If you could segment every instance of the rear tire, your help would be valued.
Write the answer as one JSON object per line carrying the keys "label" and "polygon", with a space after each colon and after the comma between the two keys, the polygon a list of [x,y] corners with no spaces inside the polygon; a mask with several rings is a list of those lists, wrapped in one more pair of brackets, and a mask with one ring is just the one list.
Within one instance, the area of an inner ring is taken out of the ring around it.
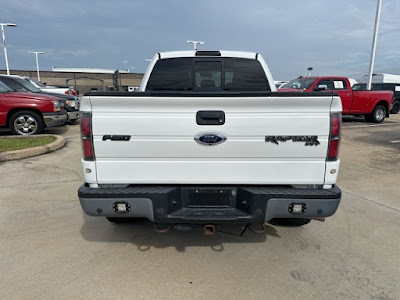
{"label": "rear tire", "polygon": [[387,111],[385,106],[378,104],[374,109],[372,113],[365,116],[366,121],[369,122],[378,123],[382,123],[386,117]]}
{"label": "rear tire", "polygon": [[310,219],[302,218],[275,218],[277,219],[272,219],[269,223],[273,225],[283,226],[292,227],[297,227],[305,225],[309,223],[310,223],[311,220]]}
{"label": "rear tire", "polygon": [[396,99],[393,103],[392,110],[391,108],[390,113],[394,114],[398,114],[400,110],[400,99]]}
{"label": "rear tire", "polygon": [[38,134],[42,132],[44,128],[44,123],[40,115],[32,111],[22,110],[24,111],[19,111],[13,114],[10,119],[9,123],[9,127],[13,134],[22,135],[31,135]]}

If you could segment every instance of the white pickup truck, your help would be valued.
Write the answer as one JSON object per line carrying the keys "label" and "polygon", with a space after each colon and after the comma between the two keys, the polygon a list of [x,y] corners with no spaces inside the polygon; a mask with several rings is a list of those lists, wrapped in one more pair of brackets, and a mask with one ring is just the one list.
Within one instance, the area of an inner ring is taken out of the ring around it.
{"label": "white pickup truck", "polygon": [[290,221],[295,225],[303,225],[314,219],[320,219],[333,215],[337,210],[341,197],[341,190],[335,185],[339,168],[338,152],[340,137],[342,108],[340,98],[330,93],[277,93],[271,73],[261,55],[257,53],[226,51],[181,51],[156,54],[144,76],[140,92],[91,92],[84,95],[81,106],[81,130],[84,156],[82,160],[85,182],[78,190],[81,205],[86,214],[93,216],[104,216],[115,223],[126,218],[144,217],[158,224],[204,224],[209,229],[219,223],[263,224],[274,219]]}
{"label": "white pickup truck", "polygon": [[49,86],[42,83],[36,80],[31,77],[25,76],[22,77],[29,82],[37,88],[43,91],[43,92],[50,93],[74,96],[77,101],[77,96],[77,92],[73,89],[67,86]]}

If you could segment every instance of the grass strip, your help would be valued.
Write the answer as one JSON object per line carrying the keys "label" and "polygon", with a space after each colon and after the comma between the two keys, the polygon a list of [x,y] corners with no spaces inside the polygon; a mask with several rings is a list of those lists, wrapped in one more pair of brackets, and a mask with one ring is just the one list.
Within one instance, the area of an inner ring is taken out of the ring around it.
{"label": "grass strip", "polygon": [[18,150],[24,149],[31,148],[48,144],[56,140],[56,137],[50,136],[48,137],[32,137],[10,138],[0,138],[0,152],[2,152]]}

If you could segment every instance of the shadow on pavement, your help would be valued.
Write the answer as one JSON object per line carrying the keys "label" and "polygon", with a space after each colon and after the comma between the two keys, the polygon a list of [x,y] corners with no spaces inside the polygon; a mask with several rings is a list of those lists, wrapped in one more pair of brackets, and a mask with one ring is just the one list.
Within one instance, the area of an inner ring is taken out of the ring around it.
{"label": "shadow on pavement", "polygon": [[222,225],[216,226],[216,232],[214,236],[205,236],[203,233],[203,225],[193,226],[192,231],[176,231],[172,225],[170,231],[163,233],[157,233],[153,231],[153,223],[145,219],[137,219],[128,223],[116,224],[108,222],[105,218],[98,218],[94,219],[84,215],[84,223],[81,228],[81,235],[86,241],[105,242],[133,243],[141,251],[147,251],[152,248],[166,248],[175,247],[178,252],[185,252],[186,247],[209,247],[214,251],[219,252],[224,250],[223,244],[228,243],[262,243],[267,240],[267,236],[280,237],[274,227],[266,224],[266,230],[262,233],[256,234],[247,229],[241,237],[240,234],[245,226],[241,225]]}
{"label": "shadow on pavement", "polygon": [[50,134],[61,135],[67,132],[68,132],[68,126],[64,125],[57,127],[44,128],[43,134]]}
{"label": "shadow on pavement", "polygon": [[366,122],[363,116],[355,116],[349,115],[351,116],[343,116],[342,118],[342,122],[345,123],[360,123],[371,124]]}
{"label": "shadow on pavement", "polygon": [[[52,134],[61,135],[67,132],[68,132],[68,126],[64,125],[61,126],[57,127],[55,127],[45,128],[42,133],[43,134]],[[7,128],[0,128],[0,136],[12,136],[11,130]],[[78,126],[79,128],[79,123],[70,126]]]}
{"label": "shadow on pavement", "polygon": [[[390,129],[388,125],[385,130],[366,132],[362,136],[353,138],[355,140],[367,144],[375,146],[384,147],[392,149],[400,150],[400,133],[396,127],[393,131],[393,125]],[[393,156],[388,157],[377,157],[373,159],[378,160],[383,158],[388,160],[391,165],[395,166],[397,161]],[[394,143],[391,141],[397,141]]]}
{"label": "shadow on pavement", "polygon": [[[362,116],[358,116],[346,115],[342,117],[342,123],[345,124],[355,124],[372,125],[376,125],[374,126],[381,125],[378,123],[366,122],[364,117]],[[399,122],[395,119],[388,117],[390,118],[385,118],[385,120],[380,124],[387,124],[389,123],[394,124],[398,124]]]}

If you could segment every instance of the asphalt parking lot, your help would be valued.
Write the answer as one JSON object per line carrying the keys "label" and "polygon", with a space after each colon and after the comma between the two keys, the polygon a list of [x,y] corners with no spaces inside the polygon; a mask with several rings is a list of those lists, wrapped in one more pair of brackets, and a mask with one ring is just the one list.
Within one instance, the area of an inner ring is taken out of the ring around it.
{"label": "asphalt parking lot", "polygon": [[392,115],[382,125],[371,125],[358,118],[344,118],[340,158],[342,163],[338,183],[343,191],[342,202],[337,213],[323,223],[315,220],[300,229],[268,225],[264,234],[255,234],[249,231],[242,236],[237,235],[241,227],[221,227],[215,236],[204,236],[200,227],[189,233],[173,231],[163,234],[155,233],[149,223],[142,221],[135,223],[115,225],[102,218],[89,217],[82,213],[76,191],[83,181],[80,160],[79,124],[47,130],[47,132],[64,135],[68,145],[56,152],[42,156],[0,164],[0,299],[261,299],[400,299],[400,192],[400,115]]}

